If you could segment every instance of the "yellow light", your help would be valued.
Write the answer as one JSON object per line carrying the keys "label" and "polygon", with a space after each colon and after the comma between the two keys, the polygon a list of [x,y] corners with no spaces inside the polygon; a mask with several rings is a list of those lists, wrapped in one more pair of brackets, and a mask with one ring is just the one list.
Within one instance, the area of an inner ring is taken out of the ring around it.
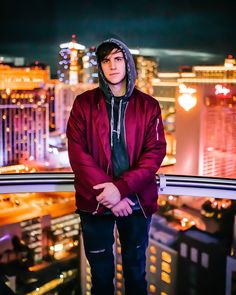
{"label": "yellow light", "polygon": [[156,273],[157,271],[156,267],[154,265],[150,265],[150,267],[149,268],[151,273]]}
{"label": "yellow light", "polygon": [[165,262],[171,263],[171,255],[168,253],[164,251],[162,253],[162,260],[167,261]]}
{"label": "yellow light", "polygon": [[117,271],[120,271],[121,273],[122,269],[122,265],[121,264],[117,264]]}
{"label": "yellow light", "polygon": [[166,282],[168,284],[172,283],[171,282],[171,280],[170,275],[162,271],[161,273],[161,277],[162,281]]}
{"label": "yellow light", "polygon": [[157,250],[155,246],[150,246],[149,251],[150,249],[150,253],[155,254],[157,254]]}
{"label": "yellow light", "polygon": [[167,273],[171,273],[171,269],[170,264],[164,261],[162,261],[161,266],[162,270],[166,272]]}
{"label": "yellow light", "polygon": [[156,286],[153,284],[151,284],[150,283],[149,288],[150,293],[155,293],[156,291]]}
{"label": "yellow light", "polygon": [[154,263],[152,264],[156,263],[157,257],[153,255],[150,255],[150,259],[149,257],[151,263]]}
{"label": "yellow light", "polygon": [[196,89],[187,87],[186,86],[185,84],[180,84],[179,87],[179,93],[182,94],[178,97],[178,101],[179,105],[187,111],[188,111],[194,107],[195,107],[197,103],[197,98],[192,94],[196,93]]}
{"label": "yellow light", "polygon": [[6,90],[7,95],[10,95],[11,91],[10,87],[9,89],[8,87]]}

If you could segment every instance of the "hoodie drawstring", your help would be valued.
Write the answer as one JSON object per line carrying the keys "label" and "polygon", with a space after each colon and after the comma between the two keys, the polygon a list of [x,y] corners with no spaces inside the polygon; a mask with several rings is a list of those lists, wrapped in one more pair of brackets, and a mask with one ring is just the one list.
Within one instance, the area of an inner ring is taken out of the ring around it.
{"label": "hoodie drawstring", "polygon": [[111,104],[111,118],[110,122],[111,134],[110,133],[111,139],[111,150],[113,147],[113,134],[114,132],[117,133],[117,139],[120,140],[121,123],[121,114],[122,102],[122,98],[119,102],[118,115],[117,130],[114,129],[114,98],[112,95]]}
{"label": "hoodie drawstring", "polygon": [[112,95],[111,104],[111,115],[110,126],[111,130],[110,134],[111,138],[111,150],[113,147],[113,140],[114,124],[114,98]]}

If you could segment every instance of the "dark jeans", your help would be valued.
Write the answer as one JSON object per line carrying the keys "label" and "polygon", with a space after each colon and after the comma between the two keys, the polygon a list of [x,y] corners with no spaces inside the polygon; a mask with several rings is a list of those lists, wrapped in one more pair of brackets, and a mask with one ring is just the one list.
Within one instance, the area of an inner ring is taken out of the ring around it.
{"label": "dark jeans", "polygon": [[123,272],[125,283],[125,295],[147,295],[147,283],[145,278],[146,272],[146,251],[148,244],[148,234],[150,226],[151,217],[145,218],[141,211],[134,211],[134,213],[126,217],[116,217],[113,215],[106,215],[98,216],[80,212],[81,221],[85,252],[91,268],[92,282],[92,289],[91,291],[93,295],[114,295],[114,285],[113,283],[115,271],[113,250],[114,236],[114,228],[115,222],[118,230],[121,245]]}

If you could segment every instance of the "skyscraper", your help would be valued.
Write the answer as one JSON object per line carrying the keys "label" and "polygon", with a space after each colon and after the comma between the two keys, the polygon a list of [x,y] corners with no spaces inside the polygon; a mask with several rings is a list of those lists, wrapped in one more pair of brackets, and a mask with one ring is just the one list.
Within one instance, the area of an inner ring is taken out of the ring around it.
{"label": "skyscraper", "polygon": [[0,67],[0,166],[16,164],[29,159],[33,159],[37,161],[45,161],[48,148],[49,116],[48,112],[47,91],[43,88],[49,79],[49,67],[37,63],[29,67],[23,66],[19,67],[1,64]]}
{"label": "skyscraper", "polygon": [[59,81],[68,84],[74,85],[78,83],[78,82],[82,82],[82,74],[83,66],[82,57],[84,54],[85,46],[77,43],[75,38],[77,37],[73,33],[72,37],[72,41],[67,43],[60,44],[59,59],[58,70],[57,72]]}

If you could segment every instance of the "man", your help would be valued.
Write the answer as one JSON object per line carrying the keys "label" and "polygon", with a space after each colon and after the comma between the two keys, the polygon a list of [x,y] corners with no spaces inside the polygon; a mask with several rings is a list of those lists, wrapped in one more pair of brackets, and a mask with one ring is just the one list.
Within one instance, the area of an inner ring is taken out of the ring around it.
{"label": "man", "polygon": [[145,277],[146,258],[145,254],[148,243],[148,233],[152,215],[157,209],[157,188],[155,174],[159,168],[166,152],[166,146],[160,108],[157,100],[143,93],[135,88],[136,72],[133,58],[128,48],[123,42],[112,38],[99,45],[96,52],[98,64],[99,87],[77,96],[73,105],[67,127],[68,147],[70,163],[75,175],[76,204],[80,213],[85,252],[91,268],[92,280],[92,294],[114,295],[114,266],[113,247],[114,239],[113,232],[115,223],[118,230],[122,251],[122,260],[125,283],[125,294],[147,295],[147,285]]}

